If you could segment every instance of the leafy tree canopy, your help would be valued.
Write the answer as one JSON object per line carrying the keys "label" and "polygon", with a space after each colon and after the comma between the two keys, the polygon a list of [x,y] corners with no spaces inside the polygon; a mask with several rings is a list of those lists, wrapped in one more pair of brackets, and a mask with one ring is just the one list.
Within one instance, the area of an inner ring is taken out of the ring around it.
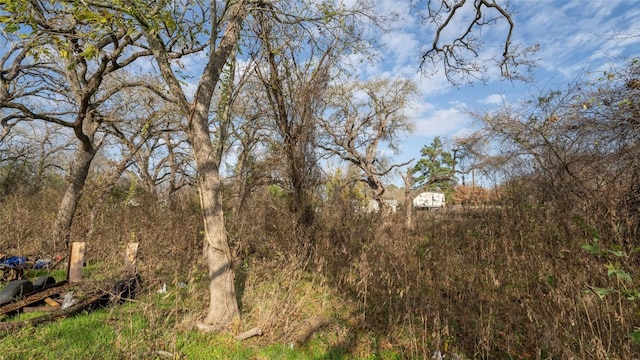
{"label": "leafy tree canopy", "polygon": [[450,191],[456,182],[454,177],[455,169],[455,159],[451,152],[445,150],[443,142],[439,137],[435,137],[430,145],[425,145],[421,150],[421,157],[417,162],[413,169],[414,179],[413,183],[415,188],[434,189],[439,189],[446,192]]}

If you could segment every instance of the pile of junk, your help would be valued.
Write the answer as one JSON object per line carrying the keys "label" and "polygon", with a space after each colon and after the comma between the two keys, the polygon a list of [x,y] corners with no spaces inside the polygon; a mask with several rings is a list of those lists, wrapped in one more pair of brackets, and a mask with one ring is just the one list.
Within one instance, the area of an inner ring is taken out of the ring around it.
{"label": "pile of junk", "polygon": [[[129,244],[125,258],[124,273],[120,280],[96,282],[83,281],[82,276],[84,263],[85,242],[72,243],[69,256],[63,257],[57,256],[54,260],[46,259],[32,259],[16,256],[0,256],[0,270],[2,270],[2,280],[7,283],[0,291],[0,332],[16,330],[27,324],[36,325],[59,320],[86,310],[90,310],[134,298],[140,289],[141,279],[135,268],[138,243]],[[67,265],[66,278],[61,280],[55,279],[50,271],[60,264]],[[41,312],[42,315],[20,321],[15,319],[14,315],[24,312]],[[31,274],[40,274],[34,279],[29,279]]]}
{"label": "pile of junk", "polygon": [[30,258],[18,256],[13,256],[2,254],[0,254],[0,271],[2,272],[1,281],[8,282],[15,280],[21,279],[26,271],[42,269],[53,268],[62,260],[62,256],[56,256],[56,264],[50,259]]}

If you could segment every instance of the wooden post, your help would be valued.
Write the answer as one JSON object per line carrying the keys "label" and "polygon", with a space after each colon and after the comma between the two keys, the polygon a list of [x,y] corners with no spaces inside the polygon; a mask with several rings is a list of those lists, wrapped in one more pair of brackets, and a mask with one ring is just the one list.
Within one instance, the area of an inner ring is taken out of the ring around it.
{"label": "wooden post", "polygon": [[136,274],[136,265],[137,259],[138,243],[130,243],[127,245],[124,264],[124,269],[125,277],[130,276]]}
{"label": "wooden post", "polygon": [[67,278],[70,283],[77,283],[82,282],[82,277],[84,260],[85,248],[85,242],[72,242],[70,252],[71,252],[67,274]]}

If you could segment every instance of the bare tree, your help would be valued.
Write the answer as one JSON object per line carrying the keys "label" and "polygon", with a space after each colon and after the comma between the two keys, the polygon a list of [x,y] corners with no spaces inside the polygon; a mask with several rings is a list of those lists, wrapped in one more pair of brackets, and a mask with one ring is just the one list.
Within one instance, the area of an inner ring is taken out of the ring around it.
{"label": "bare tree", "polygon": [[313,218],[313,211],[310,202],[309,192],[317,172],[316,168],[317,164],[313,145],[314,133],[314,127],[313,120],[318,111],[320,96],[328,81],[327,68],[329,60],[325,57],[320,59],[317,66],[309,64],[298,64],[295,56],[290,56],[298,51],[297,46],[275,45],[272,42],[281,37],[272,37],[266,17],[263,17],[261,33],[267,65],[267,69],[256,68],[257,76],[262,80],[270,107],[270,113],[276,124],[275,128],[283,143],[282,152],[288,164],[287,176],[292,196],[290,203],[292,212],[298,214],[299,223],[303,225],[309,225]]}
{"label": "bare tree", "polygon": [[[96,136],[104,119],[100,112],[100,107],[108,103],[111,97],[124,89],[145,84],[113,81],[108,89],[103,88],[103,81],[118,70],[149,54],[146,50],[124,51],[140,39],[141,35],[119,26],[119,22],[114,21],[118,14],[112,12],[101,15],[112,19],[112,24],[108,26],[96,18],[86,17],[83,9],[67,3],[28,2],[12,8],[14,12],[8,13],[4,22],[14,30],[24,29],[28,35],[23,41],[21,34],[13,33],[14,38],[31,46],[31,52],[17,57],[21,62],[14,62],[9,71],[18,67],[27,67],[37,72],[37,81],[32,77],[23,77],[12,87],[19,92],[27,90],[28,95],[3,97],[0,106],[25,119],[45,121],[72,129],[79,143],[69,173],[69,183],[54,223],[50,247],[55,250],[61,243],[68,243],[75,209],[80,199],[92,161],[101,144],[101,137]],[[38,47],[30,45],[38,38]],[[42,103],[48,105],[37,106]]]}
{"label": "bare tree", "polygon": [[318,125],[322,128],[323,132],[320,138],[319,146],[332,156],[336,156],[358,167],[362,172],[361,181],[366,182],[373,192],[374,198],[382,208],[382,198],[385,188],[382,178],[394,169],[409,163],[391,164],[383,154],[382,144],[392,151],[397,149],[400,137],[411,130],[409,120],[404,112],[416,90],[415,84],[408,80],[377,79],[367,82],[358,82],[342,86],[338,85],[333,88],[330,97],[329,115],[319,120]]}
{"label": "bare tree", "polygon": [[[57,123],[71,127],[80,141],[78,154],[72,170],[71,195],[63,201],[64,214],[73,213],[73,206],[79,198],[89,165],[99,146],[100,137],[96,138],[102,119],[99,107],[111,94],[99,91],[103,79],[109,74],[145,55],[152,54],[168,89],[185,121],[194,156],[205,232],[204,252],[208,261],[210,304],[203,328],[226,325],[239,315],[222,206],[221,158],[227,142],[215,140],[211,118],[212,109],[225,108],[212,104],[222,71],[237,47],[242,46],[243,26],[251,15],[257,16],[266,9],[278,8],[270,13],[285,23],[296,25],[299,32],[318,33],[332,30],[333,21],[341,8],[328,3],[236,0],[226,2],[190,0],[167,2],[161,1],[129,0],[125,2],[107,2],[99,0],[86,0],[69,4],[65,2],[29,2],[9,0],[20,11],[29,16],[23,26],[31,26],[40,33],[54,32],[57,36],[46,39],[65,60],[63,65],[50,69],[56,77],[67,76],[67,82],[56,82],[54,87],[68,93],[66,114],[57,114]],[[329,136],[338,147],[326,143],[326,149],[361,167],[365,174],[365,179],[380,197],[385,190],[380,178],[399,165],[386,165],[383,157],[376,155],[379,144],[386,143],[391,149],[395,147],[395,135],[408,128],[401,112],[403,97],[397,95],[414,91],[413,85],[401,84],[389,91],[377,92],[372,81],[372,89],[362,88],[373,102],[361,106],[346,100],[332,104],[338,111],[319,125],[327,128]],[[194,75],[198,82],[193,91],[184,86],[184,71],[178,59],[197,53],[201,72]],[[14,105],[22,117],[45,119],[45,114],[34,113],[29,107],[5,100],[1,106]],[[304,21],[310,9],[316,9],[314,28]],[[70,226],[70,218],[62,216],[57,229]],[[346,28],[359,32],[355,22]],[[221,136],[225,130],[224,125],[217,127]],[[313,112],[315,107],[303,107],[304,111]],[[218,116],[216,120],[228,120],[229,116]],[[358,128],[363,133],[357,134],[349,126]],[[334,129],[328,126],[331,120],[336,120]],[[279,50],[273,46],[268,53]],[[346,132],[341,136],[336,129]],[[442,2],[446,8],[450,8],[447,2]]]}
{"label": "bare tree", "polygon": [[[43,36],[35,36],[25,39],[17,39],[10,34],[2,31],[1,36],[3,49],[5,49],[5,53],[0,59],[0,68],[2,71],[0,78],[0,101],[3,103],[13,103],[21,101],[31,96],[41,80],[48,78],[47,72],[26,59],[31,57],[31,53],[43,45],[46,41]],[[7,137],[12,127],[25,120],[28,119],[20,108],[14,108],[5,106],[1,106],[1,115],[0,124],[2,128],[0,135],[0,142]]]}
{"label": "bare tree", "polygon": [[[254,61],[258,64],[255,68],[256,75],[263,85],[268,105],[267,114],[275,122],[274,130],[281,149],[281,157],[286,161],[285,180],[284,186],[290,194],[290,209],[298,218],[298,224],[305,227],[311,224],[315,213],[311,201],[313,191],[320,178],[315,144],[316,130],[315,118],[320,116],[325,106],[323,98],[333,74],[337,73],[344,66],[340,64],[342,54],[365,46],[354,22],[369,9],[359,4],[352,9],[325,13],[319,12],[311,5],[302,11],[294,13],[283,4],[284,10],[264,3],[253,27],[259,42],[253,55]],[[316,31],[320,26],[323,31]]]}
{"label": "bare tree", "polygon": [[[441,66],[447,78],[456,84],[460,81],[468,81],[474,79],[482,79],[490,64],[499,66],[503,77],[511,79],[528,79],[535,60],[530,57],[540,48],[537,44],[526,47],[512,42],[515,27],[508,1],[484,0],[477,0],[435,1],[427,0],[422,12],[423,16],[423,21],[433,32],[433,40],[430,45],[424,45],[422,56],[421,69],[427,73],[432,70],[426,65]],[[482,38],[482,33],[490,31],[489,26],[504,22],[507,27],[499,55],[489,54],[483,54],[485,43]],[[452,24],[463,24],[457,29],[452,29]],[[416,6],[422,6],[424,1],[416,2]]]}
{"label": "bare tree", "polygon": [[[204,253],[208,262],[210,283],[209,287],[210,299],[209,311],[201,327],[212,329],[228,324],[239,316],[239,312],[231,267],[232,255],[227,240],[222,203],[222,183],[220,177],[221,152],[222,148],[220,143],[213,145],[209,122],[209,115],[215,90],[224,67],[240,39],[242,26],[248,14],[249,8],[249,0],[226,2],[222,8],[218,8],[219,2],[174,4],[175,8],[165,9],[162,3],[150,8],[144,5],[143,10],[131,9],[131,15],[141,28],[157,63],[161,74],[171,93],[176,99],[180,114],[186,119],[189,139],[192,146],[197,170],[197,183],[203,215],[205,235]],[[170,60],[186,52],[196,52],[207,49],[204,67],[198,78],[198,85],[192,97],[187,94]]]}
{"label": "bare tree", "polygon": [[38,123],[26,122],[16,125],[0,144],[0,197],[19,190],[27,190],[31,192],[38,192],[46,179],[62,177],[65,170],[60,164],[65,163],[73,148],[69,140],[69,134],[64,132],[61,128],[45,123]]}
{"label": "bare tree", "polygon": [[497,111],[476,115],[483,127],[477,132],[459,141],[475,158],[474,168],[501,170],[503,179],[526,184],[526,189],[536,200],[558,214],[574,214],[606,231],[610,238],[621,244],[628,242],[631,235],[638,232],[638,215],[629,204],[638,201],[637,193],[638,155],[639,132],[638,121],[639,108],[638,61],[632,61],[627,69],[605,73],[603,77],[593,80],[580,78],[565,89],[549,91],[521,104],[507,104]]}
{"label": "bare tree", "polygon": [[104,181],[99,195],[95,198],[90,217],[90,228],[85,237],[90,240],[95,230],[97,218],[102,211],[104,203],[124,172],[134,164],[145,172],[139,172],[144,180],[145,189],[155,195],[155,190],[158,174],[163,169],[162,165],[164,161],[160,160],[157,164],[153,164],[155,178],[151,180],[148,172],[151,167],[148,160],[157,149],[160,143],[164,144],[164,133],[174,133],[179,131],[170,120],[173,114],[171,103],[164,98],[157,96],[157,93],[144,88],[126,89],[114,95],[103,111],[105,137],[103,143],[106,151],[110,151],[109,161],[112,167],[102,177]]}
{"label": "bare tree", "polygon": [[[234,154],[228,165],[234,184],[233,196],[236,198],[233,202],[232,212],[235,217],[242,213],[249,195],[256,187],[270,183],[271,177],[269,173],[274,168],[270,168],[268,159],[269,155],[268,146],[271,132],[265,107],[256,105],[267,103],[263,90],[263,84],[254,75],[241,82],[243,86],[238,86],[232,111],[235,119],[231,122],[230,153]],[[253,67],[247,67],[245,74],[254,73]]]}
{"label": "bare tree", "polygon": [[[173,4],[175,8],[165,9],[162,3],[152,8],[146,7],[144,12],[135,10],[131,15],[145,32],[145,37],[156,60],[161,74],[188,124],[188,132],[197,168],[197,181],[205,227],[205,252],[209,267],[210,283],[210,304],[208,313],[203,323],[203,329],[226,325],[239,315],[231,268],[231,258],[225,228],[222,203],[222,183],[220,177],[220,166],[225,145],[224,136],[229,129],[228,124],[229,116],[221,115],[228,107],[223,103],[213,106],[213,98],[225,64],[232,58],[234,49],[240,44],[243,26],[250,13],[257,18],[266,10],[278,18],[304,32],[308,10],[313,9],[316,13],[313,24],[319,26],[322,31],[331,29],[326,23],[334,24],[333,19],[340,14],[329,6],[316,6],[312,3],[292,4],[288,2],[251,2],[247,0],[239,0],[223,3],[215,1],[206,2],[188,1]],[[206,50],[205,64],[198,78],[198,84],[192,97],[185,93],[171,60],[188,52],[196,52]],[[217,129],[218,141],[213,142],[209,114],[214,107],[219,111],[215,120],[224,122],[212,127]],[[313,113],[313,106],[303,105],[304,112]],[[274,103],[279,112],[283,102],[276,99]],[[274,98],[283,94],[271,93]],[[276,81],[270,85],[279,85]],[[314,104],[310,100],[305,104]]]}

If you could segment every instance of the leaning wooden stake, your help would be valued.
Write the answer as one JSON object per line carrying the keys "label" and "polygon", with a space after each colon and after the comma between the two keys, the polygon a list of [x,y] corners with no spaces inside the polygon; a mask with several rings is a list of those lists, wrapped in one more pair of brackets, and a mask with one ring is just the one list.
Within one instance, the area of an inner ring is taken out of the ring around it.
{"label": "leaning wooden stake", "polygon": [[71,252],[67,274],[67,278],[70,283],[77,283],[82,282],[82,277],[84,260],[85,248],[85,242],[72,242],[70,252]]}
{"label": "leaning wooden stake", "polygon": [[135,275],[137,271],[136,267],[137,259],[137,255],[139,244],[137,243],[129,243],[126,249],[124,265],[124,275],[126,279],[126,277]]}

